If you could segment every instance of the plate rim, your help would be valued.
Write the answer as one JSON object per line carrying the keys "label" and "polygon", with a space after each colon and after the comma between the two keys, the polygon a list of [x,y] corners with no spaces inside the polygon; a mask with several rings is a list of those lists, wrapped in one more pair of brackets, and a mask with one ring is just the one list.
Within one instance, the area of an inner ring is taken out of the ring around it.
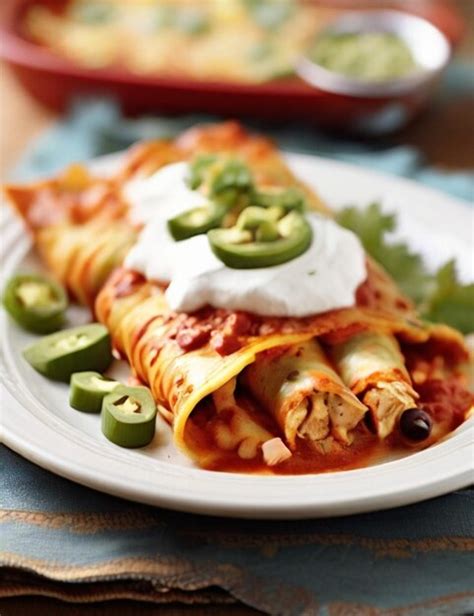
{"label": "plate rim", "polygon": [[[158,506],[196,513],[235,517],[293,519],[334,515],[347,515],[405,505],[437,496],[471,484],[474,461],[467,450],[474,431],[474,417],[464,423],[461,431],[445,441],[401,460],[364,468],[333,473],[295,476],[251,476],[243,474],[221,473],[194,468],[181,468],[180,472],[189,476],[188,483],[197,476],[207,478],[217,486],[229,482],[236,485],[242,484],[265,491],[283,489],[297,492],[309,481],[315,488],[326,489],[330,483],[338,484],[358,473],[360,482],[374,474],[395,480],[401,463],[408,467],[418,465],[431,470],[428,480],[411,481],[402,489],[392,485],[383,493],[361,493],[357,499],[334,498],[329,501],[322,496],[288,503],[271,497],[269,502],[264,503],[247,494],[245,499],[234,501],[215,493],[209,493],[207,480],[199,497],[189,487],[179,493],[154,483],[155,488],[162,488],[161,492],[148,492],[147,484],[142,481],[124,488],[123,483],[117,482],[117,477],[80,467],[72,454],[62,458],[63,449],[56,453],[43,449],[31,433],[24,434],[8,416],[2,420],[2,441],[13,450],[38,465],[61,476],[91,488],[123,498]],[[400,183],[407,189],[421,191],[426,195],[435,195],[437,200],[465,215],[471,214],[469,204],[408,180],[349,164],[306,154],[286,153],[296,172],[299,160],[341,173],[348,170],[377,178],[379,182]],[[22,412],[31,415],[31,411],[19,401],[8,386],[8,350],[2,339],[0,370],[2,375],[1,398],[5,395],[22,408]],[[457,465],[440,469],[439,461],[444,455],[456,456]],[[92,166],[107,165],[120,153],[91,162]],[[44,423],[42,428],[57,438],[59,433]],[[8,208],[6,222],[14,220]],[[93,441],[100,447],[100,441]],[[65,438],[60,432],[61,441]],[[289,480],[294,486],[288,486]]]}

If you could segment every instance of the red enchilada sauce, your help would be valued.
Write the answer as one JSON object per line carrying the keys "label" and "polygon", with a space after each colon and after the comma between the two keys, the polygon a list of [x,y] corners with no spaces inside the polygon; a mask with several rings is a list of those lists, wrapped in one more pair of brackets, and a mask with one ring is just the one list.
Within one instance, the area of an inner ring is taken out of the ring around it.
{"label": "red enchilada sauce", "polygon": [[474,403],[474,395],[465,388],[458,378],[454,377],[439,379],[430,379],[415,387],[420,396],[421,405],[431,416],[435,423],[446,423],[449,427],[449,431],[453,430],[459,426],[464,420],[466,414]]}
{"label": "red enchilada sauce", "polygon": [[[405,442],[398,429],[382,443],[362,423],[355,432],[354,442],[348,446],[333,441],[329,450],[323,451],[320,445],[299,439],[290,459],[270,467],[264,461],[260,447],[253,459],[242,459],[237,452],[237,447],[227,450],[218,448],[215,438],[216,422],[223,419],[222,412],[216,415],[210,398],[199,403],[186,424],[185,441],[190,442],[200,464],[209,470],[275,474],[293,474],[318,473],[364,467],[382,461],[387,456],[427,447],[455,429],[464,419],[473,399],[457,378],[440,378],[461,360],[459,346],[442,338],[421,345],[402,342],[402,348],[408,368],[420,397],[418,406],[429,413],[433,421],[433,429],[429,438],[418,443]],[[172,341],[176,346],[178,355],[204,348],[208,352],[218,352],[222,355],[234,352],[252,337],[310,331],[315,336],[343,331],[347,335],[351,327],[362,328],[367,327],[364,313],[351,314],[349,310],[330,312],[313,319],[265,318],[243,312],[206,307],[192,314],[176,314],[171,311],[163,316],[170,327],[157,338],[137,349],[154,318],[139,323],[133,333],[130,347],[137,376],[146,381],[146,365],[153,366],[157,360],[163,345]],[[112,291],[109,302],[140,292],[145,299],[161,289],[145,282],[142,276],[134,272],[120,270],[111,276],[108,284]],[[264,412],[245,394],[238,398],[247,412],[255,419],[256,423],[269,432],[268,441],[273,436],[281,436],[281,432],[271,416]],[[270,349],[269,353],[281,353],[285,346]],[[232,424],[232,418],[227,416],[225,423]],[[167,402],[172,406],[176,403],[172,398]],[[137,370],[137,363],[144,369]]]}
{"label": "red enchilada sauce", "polygon": [[[199,451],[200,465],[207,470],[264,474],[299,474],[318,473],[359,468],[375,463],[388,452],[388,447],[371,434],[362,425],[357,429],[353,443],[347,447],[335,441],[331,451],[325,451],[303,439],[297,439],[297,446],[291,458],[279,464],[270,467],[265,463],[260,448],[255,458],[249,460],[240,458],[236,449],[228,451],[217,448],[213,435],[214,431],[213,423],[218,419],[222,421],[224,411],[216,415],[211,400],[205,399],[194,410],[185,427],[185,441],[193,443],[193,450]],[[273,418],[261,410],[255,402],[246,396],[238,396],[238,402],[257,423],[277,437],[281,432]],[[226,417],[229,423],[232,418]]]}
{"label": "red enchilada sauce", "polygon": [[[222,420],[222,412],[217,415],[209,398],[202,401],[192,414],[185,427],[185,440],[193,443],[193,449],[199,452],[203,468],[216,471],[289,475],[340,471],[364,467],[381,462],[390,454],[400,455],[414,449],[424,449],[443,436],[454,430],[465,420],[466,414],[474,403],[474,395],[467,391],[457,377],[443,379],[431,379],[416,387],[420,397],[419,406],[429,413],[433,421],[434,427],[432,437],[418,444],[408,443],[404,441],[398,430],[382,442],[362,424],[355,430],[353,443],[349,446],[343,445],[335,441],[327,451],[303,439],[297,439],[297,446],[288,460],[271,467],[265,463],[260,448],[255,458],[248,460],[241,459],[236,450],[227,451],[217,448],[213,435],[213,423],[217,417]],[[274,435],[279,435],[280,431],[273,418],[261,410],[256,403],[247,396],[239,396],[238,402],[257,423]]]}

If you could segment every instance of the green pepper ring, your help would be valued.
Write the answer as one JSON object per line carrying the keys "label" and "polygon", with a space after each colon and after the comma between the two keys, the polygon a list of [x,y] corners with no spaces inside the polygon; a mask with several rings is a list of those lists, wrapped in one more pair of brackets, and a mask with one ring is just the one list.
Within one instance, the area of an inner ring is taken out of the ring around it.
{"label": "green pepper ring", "polygon": [[[230,229],[214,229],[207,233],[210,246],[215,255],[227,266],[234,269],[251,269],[275,266],[289,261],[303,254],[311,244],[313,235],[311,226],[303,216],[295,211],[293,211],[280,220],[278,224],[289,228],[289,233],[274,241],[259,241],[240,243],[235,242],[236,233],[240,231],[234,227]],[[239,233],[248,233],[243,230]],[[230,241],[231,237],[234,242]]]}
{"label": "green pepper ring", "polygon": [[98,323],[94,323],[56,332],[44,337],[34,343],[23,351],[23,356],[33,368],[44,376],[52,380],[69,382],[71,375],[76,372],[89,370],[101,373],[107,369],[111,363],[113,358],[111,348],[110,334],[104,326]]}
{"label": "green pepper ring", "polygon": [[70,381],[70,388],[69,403],[71,407],[79,411],[89,413],[100,413],[102,406],[102,402],[104,397],[118,387],[120,383],[111,379],[106,378],[98,372],[92,371],[73,372]]}
{"label": "green pepper ring", "polygon": [[[104,397],[102,402],[101,419],[102,432],[107,439],[119,446],[129,448],[136,448],[148,445],[154,437],[157,410],[156,405],[149,389],[144,387],[130,387],[119,385],[115,390]],[[125,401],[128,397],[138,405],[137,412],[125,412],[120,409],[121,400]]]}
{"label": "green pepper ring", "polygon": [[[39,274],[29,274],[25,273],[16,275],[9,280],[5,288],[3,298],[3,303],[5,308],[12,318],[21,326],[25,329],[34,333],[43,334],[51,333],[61,328],[65,321],[65,311],[68,305],[68,300],[67,295],[63,287],[53,279]],[[36,283],[46,285],[50,290],[55,299],[50,305],[26,307],[21,301],[17,293],[20,286],[25,283]]]}
{"label": "green pepper ring", "polygon": [[[167,221],[168,229],[173,238],[177,241],[188,239],[193,236],[203,234],[212,229],[220,226],[228,210],[224,204],[218,203],[211,203],[188,210]],[[202,210],[202,214],[200,223],[193,222],[193,218],[200,214]]]}

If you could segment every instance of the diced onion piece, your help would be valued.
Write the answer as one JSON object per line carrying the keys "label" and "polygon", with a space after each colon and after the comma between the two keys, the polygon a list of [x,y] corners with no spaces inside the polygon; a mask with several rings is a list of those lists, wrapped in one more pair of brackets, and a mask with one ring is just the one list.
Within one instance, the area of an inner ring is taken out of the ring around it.
{"label": "diced onion piece", "polygon": [[265,463],[269,466],[273,466],[285,461],[285,460],[289,459],[292,455],[291,451],[290,451],[279,437],[277,437],[267,441],[262,444],[262,450],[263,456]]}

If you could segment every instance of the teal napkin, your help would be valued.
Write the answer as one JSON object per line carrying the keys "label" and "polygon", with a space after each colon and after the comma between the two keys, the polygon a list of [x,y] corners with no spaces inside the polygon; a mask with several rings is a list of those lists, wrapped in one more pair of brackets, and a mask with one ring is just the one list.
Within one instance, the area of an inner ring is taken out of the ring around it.
{"label": "teal napkin", "polygon": [[[238,600],[270,614],[290,616],[403,615],[411,616],[468,614],[474,612],[474,490],[469,489],[405,508],[347,518],[285,522],[244,521],[209,518],[151,508],[113,498],[72,483],[38,468],[8,449],[1,446],[0,505],[0,597],[22,594],[43,594],[75,601],[85,601],[121,598],[225,604]],[[82,160],[123,148],[138,139],[171,136],[205,117],[123,119],[117,106],[111,101],[80,101],[68,116],[34,142],[13,176],[22,180],[49,174],[75,160]],[[250,127],[271,134],[285,149],[322,155],[416,179],[461,198],[472,200],[473,174],[445,173],[426,167],[420,154],[412,148],[391,147],[389,143],[366,145],[334,139],[296,123],[279,127],[253,123]],[[451,91],[465,87],[466,80],[452,77]]]}
{"label": "teal napkin", "polygon": [[[185,514],[142,506],[107,496],[72,483],[42,470],[4,447],[0,449],[1,459],[0,564],[5,572],[0,583],[0,598],[34,585],[44,593],[53,587],[60,596],[67,596],[73,585],[76,599],[91,601],[98,596],[146,596],[156,601],[165,600],[171,591],[180,591],[188,600],[238,600],[272,615],[299,616],[420,616],[451,616],[474,613],[473,520],[474,490],[463,490],[441,498],[399,509],[344,518],[292,522],[235,520]],[[88,583],[88,592],[79,592]]]}

